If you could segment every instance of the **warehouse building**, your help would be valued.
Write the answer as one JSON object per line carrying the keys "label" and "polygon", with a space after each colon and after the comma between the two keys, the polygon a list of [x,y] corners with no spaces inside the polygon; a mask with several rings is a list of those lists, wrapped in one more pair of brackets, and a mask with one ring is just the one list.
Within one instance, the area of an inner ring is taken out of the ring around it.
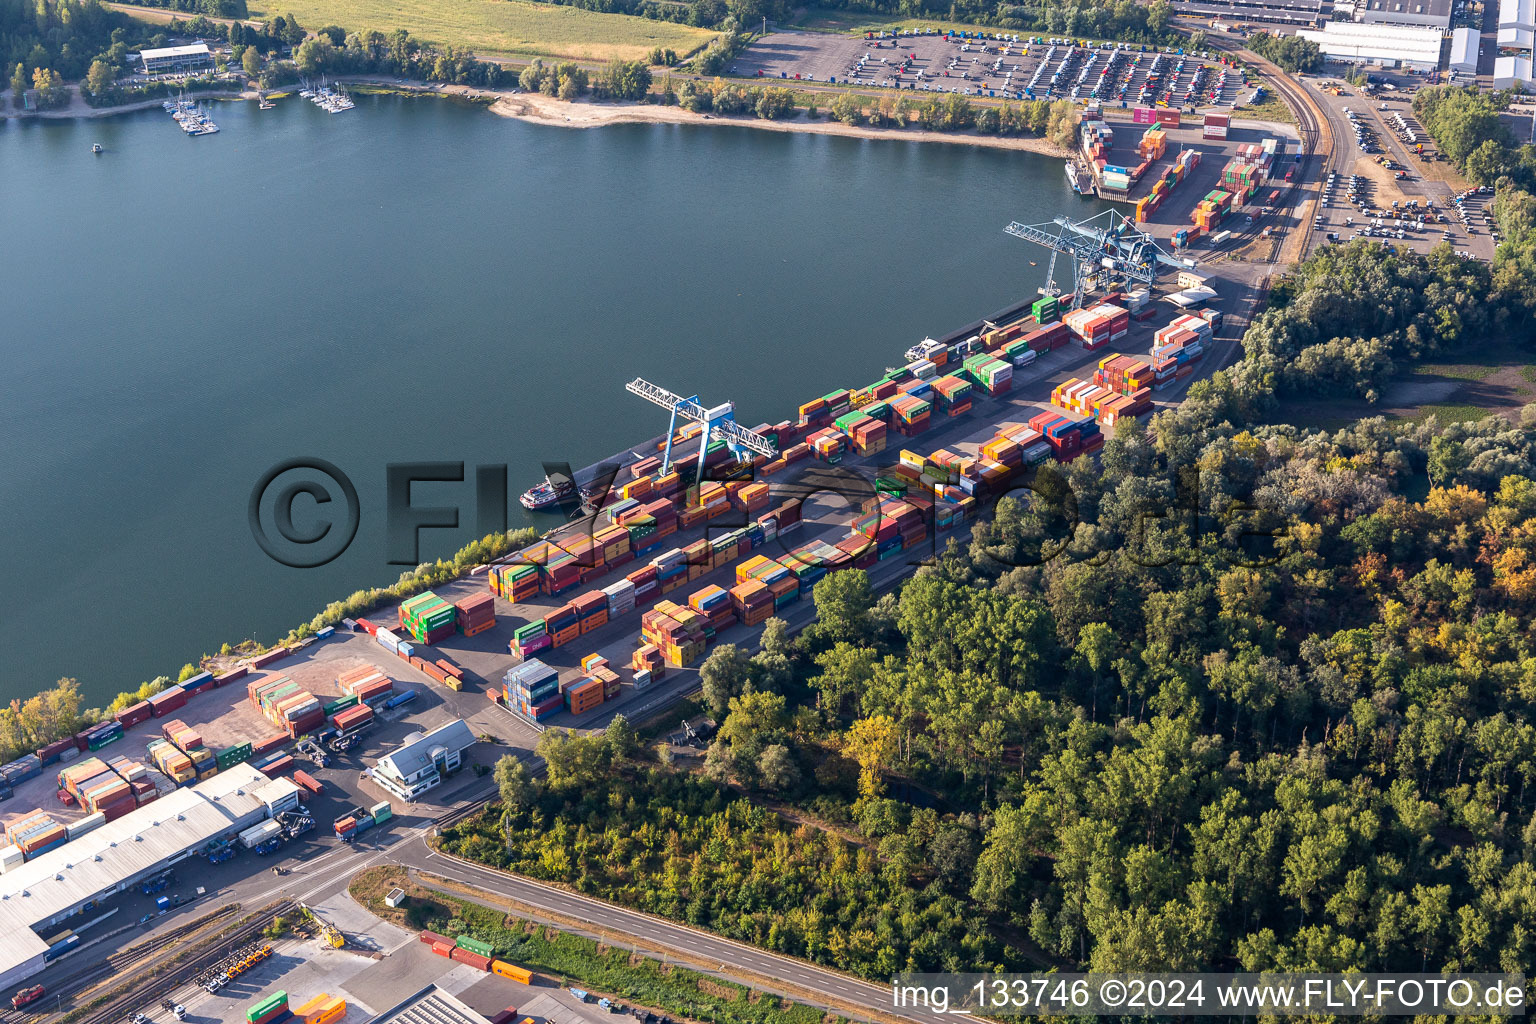
{"label": "warehouse building", "polygon": [[1501,0],[1499,8],[1498,28],[1523,28],[1529,30],[1536,30],[1536,0]]}
{"label": "warehouse building", "polygon": [[181,72],[204,69],[211,69],[214,65],[213,57],[206,42],[180,46],[145,49],[139,54],[144,73],[149,74]]}
{"label": "warehouse building", "polygon": [[369,774],[384,789],[402,800],[411,801],[441,783],[443,775],[460,768],[463,752],[475,743],[474,735],[462,720],[456,720],[409,739],[399,749],[380,759]]}
{"label": "warehouse building", "polygon": [[0,971],[0,991],[12,987],[43,968],[47,945],[34,929],[49,929],[181,861],[198,854],[211,840],[232,836],[269,816],[267,799],[284,800],[272,781],[247,764],[236,765],[195,786],[177,789],[148,804],[0,875]]}
{"label": "warehouse building", "polygon": [[1481,36],[1477,30],[1470,28],[1459,28],[1453,30],[1449,62],[1449,70],[1460,73],[1475,74],[1477,69]]}
{"label": "warehouse building", "polygon": [[1365,24],[1431,27],[1444,31],[1449,28],[1452,15],[1452,0],[1361,0],[1356,9],[1356,18]]}
{"label": "warehouse building", "polygon": [[1528,86],[1535,82],[1532,72],[1533,62],[1531,56],[1501,56],[1496,59],[1494,73],[1494,86],[1498,89],[1506,89],[1517,85]]}
{"label": "warehouse building", "polygon": [[433,984],[425,987],[389,1009],[371,1018],[366,1024],[491,1024],[486,1018],[446,991]]}
{"label": "warehouse building", "polygon": [[1440,66],[1444,32],[1435,28],[1335,22],[1329,24],[1322,30],[1301,30],[1298,34],[1317,43],[1326,58],[1348,63],[1376,64],[1413,70],[1437,70]]}

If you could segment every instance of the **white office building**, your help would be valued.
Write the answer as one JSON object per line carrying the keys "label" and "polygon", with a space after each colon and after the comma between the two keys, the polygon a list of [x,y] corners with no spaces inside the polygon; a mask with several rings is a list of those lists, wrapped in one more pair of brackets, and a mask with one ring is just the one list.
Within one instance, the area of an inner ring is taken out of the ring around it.
{"label": "white office building", "polygon": [[145,49],[140,54],[143,71],[147,74],[179,72],[204,69],[211,69],[214,65],[213,56],[205,42],[181,46]]}
{"label": "white office building", "polygon": [[463,720],[455,720],[418,736],[411,737],[397,750],[379,760],[371,771],[371,776],[381,787],[402,800],[412,801],[439,784],[446,773],[456,770],[461,766],[463,752],[474,744],[475,738]]}

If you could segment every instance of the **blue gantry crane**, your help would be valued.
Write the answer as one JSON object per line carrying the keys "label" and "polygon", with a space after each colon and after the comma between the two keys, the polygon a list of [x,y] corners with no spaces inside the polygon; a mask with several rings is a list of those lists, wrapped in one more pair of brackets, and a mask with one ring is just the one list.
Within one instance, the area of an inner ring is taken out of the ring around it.
{"label": "blue gantry crane", "polygon": [[1054,278],[1058,256],[1068,256],[1072,262],[1072,309],[1082,308],[1088,285],[1101,273],[1113,280],[1119,279],[1144,284],[1150,289],[1164,272],[1192,267],[1193,262],[1182,260],[1165,252],[1151,235],[1136,228],[1132,222],[1116,211],[1109,210],[1080,222],[1060,215],[1051,222],[1035,225],[1012,222],[1003,229],[1010,235],[1042,245],[1052,252],[1044,294],[1059,295],[1061,291]]}
{"label": "blue gantry crane", "polygon": [[734,403],[727,402],[711,408],[704,408],[697,395],[685,398],[639,377],[625,386],[627,391],[669,411],[670,417],[666,443],[660,472],[664,475],[671,470],[673,444],[679,417],[702,425],[705,429],[700,443],[696,480],[702,480],[706,455],[712,439],[722,439],[739,459],[750,452],[773,458],[779,453],[773,441],[736,423],[734,417]]}

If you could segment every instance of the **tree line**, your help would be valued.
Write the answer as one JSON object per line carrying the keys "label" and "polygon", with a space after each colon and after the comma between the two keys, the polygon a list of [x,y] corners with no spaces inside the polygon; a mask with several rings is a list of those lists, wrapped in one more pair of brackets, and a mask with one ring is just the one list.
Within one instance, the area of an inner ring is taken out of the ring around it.
{"label": "tree line", "polygon": [[1246,42],[1247,48],[1269,60],[1284,70],[1294,73],[1315,73],[1322,70],[1324,62],[1319,44],[1298,35],[1275,35],[1265,31],[1251,33]]}

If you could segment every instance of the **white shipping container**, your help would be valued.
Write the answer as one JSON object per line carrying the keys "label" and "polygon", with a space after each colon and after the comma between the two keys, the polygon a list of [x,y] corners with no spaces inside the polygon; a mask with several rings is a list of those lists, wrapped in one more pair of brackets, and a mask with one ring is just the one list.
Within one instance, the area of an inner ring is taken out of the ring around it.
{"label": "white shipping container", "polygon": [[239,838],[240,843],[247,849],[251,849],[265,841],[278,836],[282,828],[276,821],[269,819],[240,833]]}
{"label": "white shipping container", "polygon": [[642,669],[634,672],[634,685],[636,690],[645,689],[652,683],[652,675],[650,670],[646,669]]}
{"label": "white shipping container", "polygon": [[66,824],[66,834],[68,839],[72,840],[79,836],[87,833],[107,823],[104,813],[98,812]]}
{"label": "white shipping container", "polygon": [[8,871],[20,866],[25,862],[25,855],[18,845],[10,844],[0,848],[0,872]]}

